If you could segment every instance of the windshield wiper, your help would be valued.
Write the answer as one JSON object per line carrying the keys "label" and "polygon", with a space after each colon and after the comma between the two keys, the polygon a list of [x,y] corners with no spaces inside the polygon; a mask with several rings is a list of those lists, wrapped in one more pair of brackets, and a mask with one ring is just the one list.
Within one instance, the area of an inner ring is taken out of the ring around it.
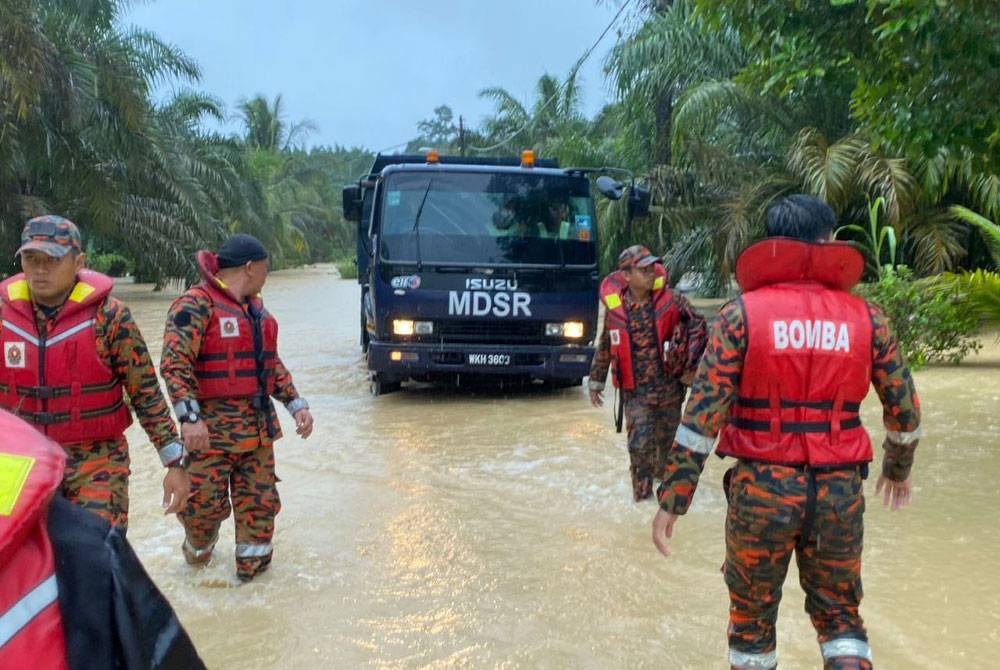
{"label": "windshield wiper", "polygon": [[415,235],[416,249],[417,271],[420,272],[422,268],[419,229],[419,222],[431,188],[435,179],[431,177],[428,182],[415,215],[412,229]]}

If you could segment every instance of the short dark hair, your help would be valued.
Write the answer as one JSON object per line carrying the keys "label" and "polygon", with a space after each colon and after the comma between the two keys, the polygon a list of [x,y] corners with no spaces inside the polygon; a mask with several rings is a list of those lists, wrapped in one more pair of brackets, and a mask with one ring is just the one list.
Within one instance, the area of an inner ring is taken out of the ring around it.
{"label": "short dark hair", "polygon": [[767,208],[767,216],[766,233],[768,237],[781,236],[813,242],[828,238],[838,223],[834,212],[827,204],[816,197],[804,194],[795,194],[776,201]]}

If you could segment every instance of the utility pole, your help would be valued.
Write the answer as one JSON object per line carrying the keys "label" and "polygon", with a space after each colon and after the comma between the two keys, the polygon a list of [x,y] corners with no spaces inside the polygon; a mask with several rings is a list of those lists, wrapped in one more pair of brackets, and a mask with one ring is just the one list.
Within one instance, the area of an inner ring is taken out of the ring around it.
{"label": "utility pole", "polygon": [[459,141],[460,155],[465,157],[465,136],[464,129],[463,118],[460,114],[459,119]]}

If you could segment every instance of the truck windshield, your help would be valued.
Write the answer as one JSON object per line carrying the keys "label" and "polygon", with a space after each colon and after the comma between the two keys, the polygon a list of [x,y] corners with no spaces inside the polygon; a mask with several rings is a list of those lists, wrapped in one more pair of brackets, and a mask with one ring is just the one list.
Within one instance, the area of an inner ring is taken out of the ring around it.
{"label": "truck windshield", "polygon": [[596,261],[595,220],[588,180],[566,175],[507,173],[399,173],[388,174],[383,184],[380,211],[380,254],[384,260],[430,264],[491,264],[594,265]]}

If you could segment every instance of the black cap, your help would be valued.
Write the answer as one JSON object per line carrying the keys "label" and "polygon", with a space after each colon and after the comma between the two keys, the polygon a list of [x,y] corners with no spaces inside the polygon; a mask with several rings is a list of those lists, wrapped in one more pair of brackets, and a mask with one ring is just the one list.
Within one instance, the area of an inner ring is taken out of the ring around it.
{"label": "black cap", "polygon": [[241,266],[247,262],[268,259],[268,253],[260,241],[252,235],[242,233],[233,235],[224,242],[217,253],[219,269]]}

